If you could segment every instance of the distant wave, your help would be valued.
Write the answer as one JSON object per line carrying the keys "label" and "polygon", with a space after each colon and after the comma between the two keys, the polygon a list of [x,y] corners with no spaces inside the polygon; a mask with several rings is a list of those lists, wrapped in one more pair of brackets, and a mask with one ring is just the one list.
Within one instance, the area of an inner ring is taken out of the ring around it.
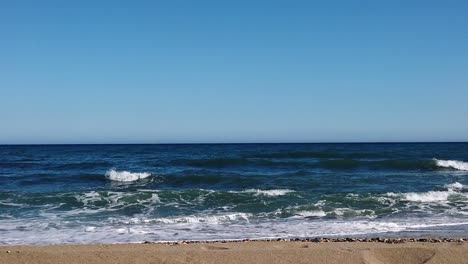
{"label": "distant wave", "polygon": [[348,159],[357,158],[383,158],[389,156],[385,153],[372,153],[368,152],[356,153],[345,152],[325,151],[296,151],[292,152],[284,152],[268,153],[256,154],[249,156],[245,157],[260,158],[264,158],[287,159],[293,159],[314,158],[350,158]]}
{"label": "distant wave", "polygon": [[240,167],[250,166],[257,167],[266,167],[287,168],[292,167],[302,169],[307,169],[320,168],[332,170],[345,170],[362,169],[360,168],[375,170],[410,170],[431,171],[446,168],[464,171],[468,171],[468,162],[454,160],[424,159],[395,159],[369,160],[342,158],[319,160],[296,160],[292,161],[276,160],[272,160],[266,157],[272,157],[276,155],[264,155],[263,158],[225,158],[203,159],[184,159],[174,160],[173,163],[177,165],[182,165],[194,167],[211,168]]}
{"label": "distant wave", "polygon": [[468,171],[468,162],[459,161],[455,160],[441,160],[435,159],[433,160],[437,163],[435,164],[440,167],[451,168],[458,170],[464,171]]}
{"label": "distant wave", "polygon": [[61,169],[65,170],[72,169],[92,169],[102,167],[108,167],[112,165],[108,162],[94,161],[96,162],[85,162],[71,163],[59,164],[55,166],[51,167],[54,169]]}
{"label": "distant wave", "polygon": [[203,188],[211,188],[216,185],[221,186],[234,186],[240,188],[244,188],[250,186],[259,186],[262,182],[263,178],[255,177],[250,177],[250,175],[244,175],[237,173],[225,172],[221,172],[206,170],[186,170],[180,173],[169,175],[168,174],[160,176],[159,179],[166,185],[174,187]]}
{"label": "distant wave", "polygon": [[436,170],[438,167],[433,160],[408,160],[396,159],[374,160],[346,159],[348,158],[319,160],[319,161],[314,160],[298,161],[300,160],[290,161],[277,161],[264,158],[216,158],[212,159],[180,159],[172,161],[173,164],[193,167],[210,168],[250,167],[284,168],[311,169],[318,168],[318,169],[341,170],[365,169],[380,170],[422,170],[427,171]]}
{"label": "distant wave", "polygon": [[241,192],[249,193],[253,193],[256,195],[275,196],[282,196],[287,194],[288,193],[294,192],[293,190],[285,189],[275,189],[269,190],[253,189],[249,189]]}
{"label": "distant wave", "polygon": [[108,167],[112,165],[111,163],[103,161],[98,161],[70,163],[58,163],[60,164],[42,162],[38,161],[31,161],[25,160],[27,161],[0,161],[0,168],[8,168],[29,169],[36,168],[56,170],[74,170],[93,169],[97,168]]}
{"label": "distant wave", "polygon": [[39,163],[30,162],[26,162],[10,161],[12,162],[4,161],[0,161],[0,168],[20,168],[24,169],[31,168],[39,167],[43,166],[43,165]]}
{"label": "distant wave", "polygon": [[151,176],[151,174],[146,172],[140,173],[134,173],[126,171],[117,171],[113,169],[107,171],[105,175],[109,179],[113,181],[126,182],[131,182],[146,178],[150,176]]}
{"label": "distant wave", "polygon": [[174,160],[172,163],[176,165],[186,165],[196,167],[230,167],[235,166],[250,165],[248,164],[252,162],[248,159],[240,158],[215,158],[211,159],[182,159]]}
{"label": "distant wave", "polygon": [[361,168],[375,170],[418,170],[427,171],[434,170],[437,168],[431,160],[413,160],[391,159],[379,160],[375,161],[352,159],[335,159],[331,160],[326,160],[318,162],[316,167],[335,170],[344,170],[357,169]]}

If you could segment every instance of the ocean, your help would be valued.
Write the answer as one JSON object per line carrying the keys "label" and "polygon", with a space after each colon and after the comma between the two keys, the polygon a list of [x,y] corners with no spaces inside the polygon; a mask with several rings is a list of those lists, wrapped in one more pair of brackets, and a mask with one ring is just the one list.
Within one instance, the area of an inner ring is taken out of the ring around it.
{"label": "ocean", "polygon": [[36,244],[125,243],[156,241],[330,237],[359,237],[382,236],[392,237],[425,236],[468,236],[468,143],[355,143],[349,144],[227,144],[133,145],[0,145],[0,245]]}

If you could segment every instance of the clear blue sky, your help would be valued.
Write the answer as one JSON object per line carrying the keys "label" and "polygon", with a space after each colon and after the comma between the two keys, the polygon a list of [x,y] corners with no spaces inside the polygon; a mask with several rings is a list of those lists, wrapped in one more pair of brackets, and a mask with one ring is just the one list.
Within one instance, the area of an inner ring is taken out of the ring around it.
{"label": "clear blue sky", "polygon": [[468,1],[176,1],[0,1],[0,143],[139,143],[224,142],[305,142],[380,141],[468,141]]}

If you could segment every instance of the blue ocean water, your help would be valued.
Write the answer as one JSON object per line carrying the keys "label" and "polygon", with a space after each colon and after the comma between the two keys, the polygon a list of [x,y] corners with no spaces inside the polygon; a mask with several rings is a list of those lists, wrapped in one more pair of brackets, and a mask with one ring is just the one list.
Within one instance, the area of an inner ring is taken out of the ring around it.
{"label": "blue ocean water", "polygon": [[125,242],[295,237],[370,236],[417,236],[421,235],[452,236],[468,236],[468,143],[393,143],[389,144],[218,144],[178,145],[62,145],[0,146],[0,244],[115,243]]}

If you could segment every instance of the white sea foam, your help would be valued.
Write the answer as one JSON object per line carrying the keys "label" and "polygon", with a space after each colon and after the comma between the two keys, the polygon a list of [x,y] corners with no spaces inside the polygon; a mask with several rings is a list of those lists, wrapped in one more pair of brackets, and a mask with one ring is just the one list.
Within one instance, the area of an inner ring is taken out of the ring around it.
{"label": "white sea foam", "polygon": [[85,232],[95,232],[96,231],[96,227],[92,226],[87,227],[85,228]]}
{"label": "white sea foam", "polygon": [[456,182],[454,183],[445,185],[446,188],[450,190],[456,190],[458,191],[463,190],[464,186],[464,185],[458,182]]}
{"label": "white sea foam", "polygon": [[465,187],[464,185],[456,181],[455,183],[444,185],[445,188],[447,188],[447,191],[436,191],[420,192],[398,193],[387,193],[387,196],[393,197],[400,200],[415,202],[430,203],[437,203],[446,202],[450,199],[455,199],[459,200],[460,199],[465,200],[468,198],[468,194],[461,192]]}
{"label": "white sea foam", "polygon": [[443,202],[447,202],[450,195],[455,195],[460,194],[450,189],[447,191],[432,191],[424,192],[416,193],[418,192],[400,193],[387,193],[387,195],[405,201],[417,202],[430,203],[434,202],[438,203]]}
{"label": "white sea foam", "polygon": [[454,219],[450,220],[445,217],[426,219],[417,218],[368,220],[305,221],[301,219],[292,219],[285,221],[244,222],[240,224],[232,223],[228,225],[201,221],[185,222],[176,222],[165,225],[141,222],[125,224],[108,220],[99,221],[87,226],[65,223],[58,228],[49,228],[42,219],[32,219],[13,221],[0,220],[2,231],[0,235],[0,245],[13,245],[36,244],[42,245],[51,244],[111,243],[133,243],[145,241],[209,240],[222,239],[248,239],[309,237],[348,236],[363,235],[374,236],[376,233],[414,231],[416,235],[423,231],[425,235],[430,229],[434,231],[433,235],[446,235],[447,228],[441,229],[437,226],[450,226],[452,236],[461,236],[466,233],[467,221],[462,219]]}
{"label": "white sea foam", "polygon": [[124,182],[131,182],[146,178],[150,176],[151,176],[151,174],[146,172],[140,173],[134,173],[126,171],[117,171],[113,169],[106,171],[106,177],[111,180],[115,181]]}
{"label": "white sea foam", "polygon": [[18,207],[22,207],[25,205],[21,204],[14,203],[12,202],[0,201],[0,205],[11,206]]}
{"label": "white sea foam", "polygon": [[128,228],[120,228],[115,231],[119,234],[123,234],[128,233]]}
{"label": "white sea foam", "polygon": [[295,191],[287,189],[277,189],[267,190],[253,189],[249,189],[242,192],[251,193],[255,193],[255,195],[275,196],[282,196]]}
{"label": "white sea foam", "polygon": [[297,217],[298,216],[307,218],[310,217],[322,217],[326,216],[326,213],[324,211],[320,210],[316,210],[312,211],[299,211],[295,213]]}
{"label": "white sea foam", "polygon": [[421,202],[434,202],[447,201],[449,196],[455,192],[452,191],[428,191],[430,192],[420,193],[408,193],[404,194],[404,199],[408,201]]}
{"label": "white sea foam", "polygon": [[[137,202],[141,206],[146,208],[146,212],[154,211],[156,205],[161,203],[160,199],[157,193],[149,193],[121,192],[112,192],[114,191],[101,192],[91,191],[78,194],[73,196],[77,202],[83,203],[83,206],[60,213],[60,215],[65,216],[83,215],[87,214],[89,215],[104,212],[117,211]],[[48,208],[49,211],[54,208]]]}
{"label": "white sea foam", "polygon": [[370,218],[376,218],[375,211],[369,209],[359,210],[348,208],[337,208],[330,212],[330,213],[335,215],[338,216],[358,216]]}
{"label": "white sea foam", "polygon": [[153,193],[150,199],[149,200],[150,202],[155,203],[161,203],[161,201],[158,195],[159,194]]}
{"label": "white sea foam", "polygon": [[435,159],[433,160],[437,163],[435,164],[440,167],[451,168],[458,170],[464,171],[468,171],[468,162],[459,161],[455,160],[441,160]]}
{"label": "white sea foam", "polygon": [[239,220],[248,221],[252,214],[244,213],[230,213],[232,214],[216,215],[210,215],[206,216],[196,215],[179,217],[169,218],[165,218],[147,219],[139,220],[131,219],[133,223],[137,222],[150,223],[162,223],[166,224],[185,223],[220,223],[234,221]]}
{"label": "white sea foam", "polygon": [[87,192],[80,195],[76,195],[75,198],[77,201],[82,202],[84,206],[88,206],[93,203],[97,201],[101,201],[102,199],[101,195],[98,192],[94,191],[89,191],[91,192]]}

